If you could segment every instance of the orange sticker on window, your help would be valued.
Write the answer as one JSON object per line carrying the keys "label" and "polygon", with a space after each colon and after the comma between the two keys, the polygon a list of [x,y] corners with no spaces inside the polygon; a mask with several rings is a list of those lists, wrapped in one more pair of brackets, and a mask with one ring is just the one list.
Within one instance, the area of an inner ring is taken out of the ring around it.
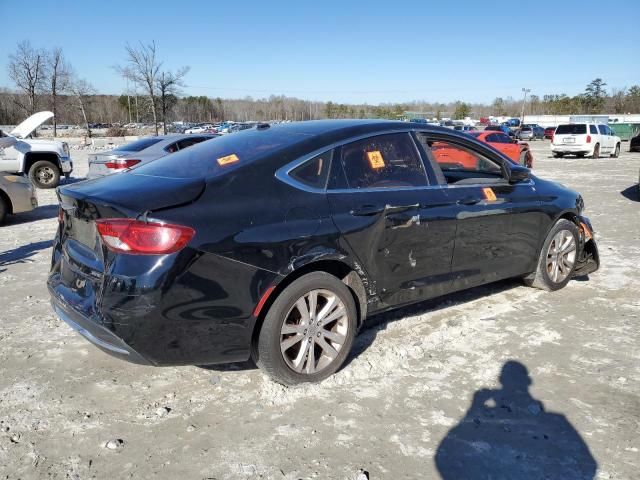
{"label": "orange sticker on window", "polygon": [[492,189],[487,187],[482,189],[485,199],[489,201],[495,201],[498,199],[497,198],[493,190]]}
{"label": "orange sticker on window", "polygon": [[239,157],[235,154],[232,154],[227,156],[221,157],[217,159],[217,163],[221,166],[224,166],[230,164],[235,163],[239,161]]}
{"label": "orange sticker on window", "polygon": [[378,151],[370,151],[366,153],[367,157],[370,164],[371,168],[376,169],[385,168],[385,163],[382,154]]}

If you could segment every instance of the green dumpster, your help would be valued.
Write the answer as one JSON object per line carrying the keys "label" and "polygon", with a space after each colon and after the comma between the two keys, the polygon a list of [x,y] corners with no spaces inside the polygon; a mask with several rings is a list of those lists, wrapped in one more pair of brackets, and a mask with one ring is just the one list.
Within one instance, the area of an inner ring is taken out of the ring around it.
{"label": "green dumpster", "polygon": [[615,133],[618,136],[624,141],[628,141],[632,138],[640,133],[640,123],[628,123],[609,123],[609,126]]}

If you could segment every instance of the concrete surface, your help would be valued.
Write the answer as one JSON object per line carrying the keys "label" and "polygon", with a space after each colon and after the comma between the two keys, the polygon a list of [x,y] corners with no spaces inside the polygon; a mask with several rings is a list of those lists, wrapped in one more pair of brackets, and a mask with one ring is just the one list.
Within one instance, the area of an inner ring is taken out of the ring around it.
{"label": "concrete surface", "polygon": [[[640,478],[640,302],[637,269],[640,259],[640,205],[636,191],[640,154],[623,153],[619,159],[549,159],[548,142],[533,142],[536,173],[582,191],[595,228],[603,263],[601,270],[552,294],[531,289],[516,282],[504,282],[417,305],[370,319],[373,325],[359,336],[349,364],[325,383],[290,390],[273,383],[251,366],[156,368],[126,364],[97,350],[53,316],[45,286],[57,216],[54,191],[38,191],[40,207],[32,213],[14,217],[0,231],[0,478],[190,478],[201,479],[314,478],[331,479],[474,478],[625,479]],[[77,177],[85,175],[87,151],[72,151]]]}

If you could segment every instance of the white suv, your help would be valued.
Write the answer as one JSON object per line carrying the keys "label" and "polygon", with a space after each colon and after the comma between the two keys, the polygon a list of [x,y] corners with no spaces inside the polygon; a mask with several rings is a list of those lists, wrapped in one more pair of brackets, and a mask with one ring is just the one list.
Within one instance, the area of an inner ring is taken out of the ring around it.
{"label": "white suv", "polygon": [[572,123],[570,124],[562,124],[557,127],[552,139],[551,148],[554,157],[558,158],[569,154],[573,154],[579,157],[589,156],[592,158],[597,158],[604,154],[608,154],[612,157],[619,157],[621,140],[606,124],[580,123]]}

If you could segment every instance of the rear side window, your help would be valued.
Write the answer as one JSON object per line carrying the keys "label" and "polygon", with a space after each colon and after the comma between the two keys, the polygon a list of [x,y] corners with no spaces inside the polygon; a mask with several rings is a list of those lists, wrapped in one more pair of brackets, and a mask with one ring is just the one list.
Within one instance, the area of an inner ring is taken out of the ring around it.
{"label": "rear side window", "polygon": [[217,138],[211,142],[203,142],[141,166],[135,169],[136,174],[177,178],[206,178],[238,167],[275,153],[306,139],[307,135],[276,127],[272,127],[265,130],[250,129]]}
{"label": "rear side window", "polygon": [[420,157],[413,141],[408,133],[401,133],[376,136],[357,141],[343,146],[341,152],[341,158],[349,186],[356,189],[369,188],[387,188],[421,186],[427,185],[427,177]]}
{"label": "rear side window", "polygon": [[593,134],[598,134],[598,133],[597,129],[595,125],[590,125],[590,133]]}
{"label": "rear side window", "polygon": [[123,145],[113,150],[116,152],[120,151],[129,152],[138,152],[143,150],[159,142],[164,139],[158,137],[150,137],[141,139],[128,144]]}
{"label": "rear side window", "polygon": [[333,150],[330,150],[319,155],[305,162],[291,171],[289,176],[303,184],[315,188],[322,189],[326,188],[327,181],[330,168]]}
{"label": "rear side window", "polygon": [[559,125],[556,130],[555,134],[558,135],[583,134],[587,134],[586,124],[565,124],[563,125]]}

